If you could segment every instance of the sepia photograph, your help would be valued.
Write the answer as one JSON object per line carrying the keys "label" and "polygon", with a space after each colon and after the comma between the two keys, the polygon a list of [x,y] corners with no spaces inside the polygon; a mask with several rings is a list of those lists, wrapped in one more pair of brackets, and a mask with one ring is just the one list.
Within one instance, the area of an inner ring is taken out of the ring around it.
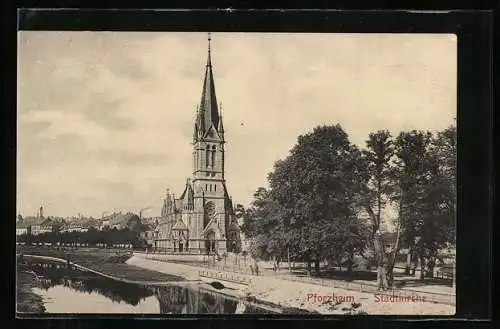
{"label": "sepia photograph", "polygon": [[456,276],[457,38],[455,34],[178,32],[79,31],[18,31],[17,60],[16,315],[20,317],[90,314],[171,315],[192,314],[413,315],[454,315],[456,311]]}

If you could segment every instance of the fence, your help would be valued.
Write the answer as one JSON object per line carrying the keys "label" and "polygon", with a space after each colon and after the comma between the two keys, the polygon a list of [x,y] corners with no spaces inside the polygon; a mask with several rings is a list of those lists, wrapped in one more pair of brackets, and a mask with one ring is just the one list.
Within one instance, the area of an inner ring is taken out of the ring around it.
{"label": "fence", "polygon": [[329,279],[325,279],[310,277],[299,277],[289,275],[282,278],[291,281],[315,284],[329,287],[374,294],[381,293],[385,295],[404,296],[415,298],[425,298],[425,301],[451,305],[455,305],[456,301],[456,295],[452,293],[441,293],[424,291],[416,289],[391,289],[383,292],[379,291],[377,285],[373,283],[351,282]]}
{"label": "fence", "polygon": [[453,280],[453,274],[448,272],[440,271],[436,271],[434,275],[434,278],[442,279],[447,280]]}
{"label": "fence", "polygon": [[201,277],[205,277],[213,279],[217,279],[236,283],[246,285],[250,284],[252,280],[249,276],[243,274],[237,273],[232,273],[216,271],[206,270],[199,270],[199,276]]}

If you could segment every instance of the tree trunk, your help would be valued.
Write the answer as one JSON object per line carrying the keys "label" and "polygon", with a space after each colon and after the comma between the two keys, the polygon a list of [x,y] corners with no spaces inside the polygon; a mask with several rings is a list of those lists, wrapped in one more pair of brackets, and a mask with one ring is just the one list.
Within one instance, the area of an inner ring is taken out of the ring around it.
{"label": "tree trunk", "polygon": [[410,275],[412,266],[412,250],[411,245],[408,250],[407,258],[406,262],[405,271],[404,273],[407,275]]}
{"label": "tree trunk", "polygon": [[434,276],[434,269],[436,264],[436,260],[435,257],[431,257],[427,263],[427,270],[426,277],[433,278]]}
{"label": "tree trunk", "polygon": [[424,280],[425,276],[425,259],[423,255],[421,255],[420,258],[420,269],[421,267],[420,274],[420,280]]}
{"label": "tree trunk", "polygon": [[399,251],[400,238],[401,232],[401,226],[399,221],[398,223],[396,237],[392,252],[391,257],[389,260],[387,268],[387,282],[389,287],[393,287],[394,277],[394,268],[396,260],[397,255]]}
{"label": "tree trunk", "polygon": [[348,259],[348,264],[347,271],[348,273],[352,273],[353,271],[354,257],[353,253],[350,253]]}
{"label": "tree trunk", "polygon": [[384,269],[385,251],[381,241],[380,240],[380,235],[376,232],[373,239],[375,256],[377,265],[377,285],[378,289],[386,289],[387,278],[387,274]]}
{"label": "tree trunk", "polygon": [[290,251],[288,247],[287,250],[287,256],[288,264],[289,272],[293,271],[292,270],[290,258]]}
{"label": "tree trunk", "polygon": [[320,273],[320,262],[318,258],[316,258],[314,262],[315,269],[315,273],[318,277]]}
{"label": "tree trunk", "polygon": [[307,262],[307,270],[308,276],[311,276],[311,261],[308,257]]}

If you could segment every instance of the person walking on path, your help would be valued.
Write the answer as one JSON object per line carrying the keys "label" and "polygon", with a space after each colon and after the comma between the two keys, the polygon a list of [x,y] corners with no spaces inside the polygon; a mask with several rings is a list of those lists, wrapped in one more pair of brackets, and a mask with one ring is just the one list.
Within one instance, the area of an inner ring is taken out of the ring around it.
{"label": "person walking on path", "polygon": [[256,258],[254,258],[253,264],[255,275],[258,276],[259,274],[259,268],[258,263]]}

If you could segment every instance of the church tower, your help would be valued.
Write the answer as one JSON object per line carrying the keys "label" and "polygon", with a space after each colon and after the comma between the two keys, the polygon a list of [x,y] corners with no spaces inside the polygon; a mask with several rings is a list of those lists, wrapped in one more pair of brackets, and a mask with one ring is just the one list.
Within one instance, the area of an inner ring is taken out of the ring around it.
{"label": "church tower", "polygon": [[[211,39],[209,33],[208,40],[208,54],[201,98],[194,125],[193,144],[193,172],[194,208],[200,210],[201,214],[198,218],[197,227],[204,228],[203,232],[198,232],[199,238],[206,239],[214,238],[219,241],[226,239],[226,228],[231,219],[232,209],[226,187],[224,174],[225,162],[225,141],[221,106],[218,106],[215,88],[211,55]],[[225,248],[225,243],[218,243],[217,249]]]}
{"label": "church tower", "polygon": [[209,33],[208,40],[208,55],[205,71],[201,99],[197,109],[194,125],[192,145],[192,177],[186,181],[184,190],[178,199],[167,190],[161,212],[162,220],[159,226],[160,235],[155,241],[155,248],[183,252],[184,250],[223,254],[224,252],[236,250],[239,244],[239,229],[233,221],[234,215],[232,201],[227,190],[225,176],[225,141],[223,122],[221,111],[222,105],[218,105],[215,89],[211,52],[211,39]]}

